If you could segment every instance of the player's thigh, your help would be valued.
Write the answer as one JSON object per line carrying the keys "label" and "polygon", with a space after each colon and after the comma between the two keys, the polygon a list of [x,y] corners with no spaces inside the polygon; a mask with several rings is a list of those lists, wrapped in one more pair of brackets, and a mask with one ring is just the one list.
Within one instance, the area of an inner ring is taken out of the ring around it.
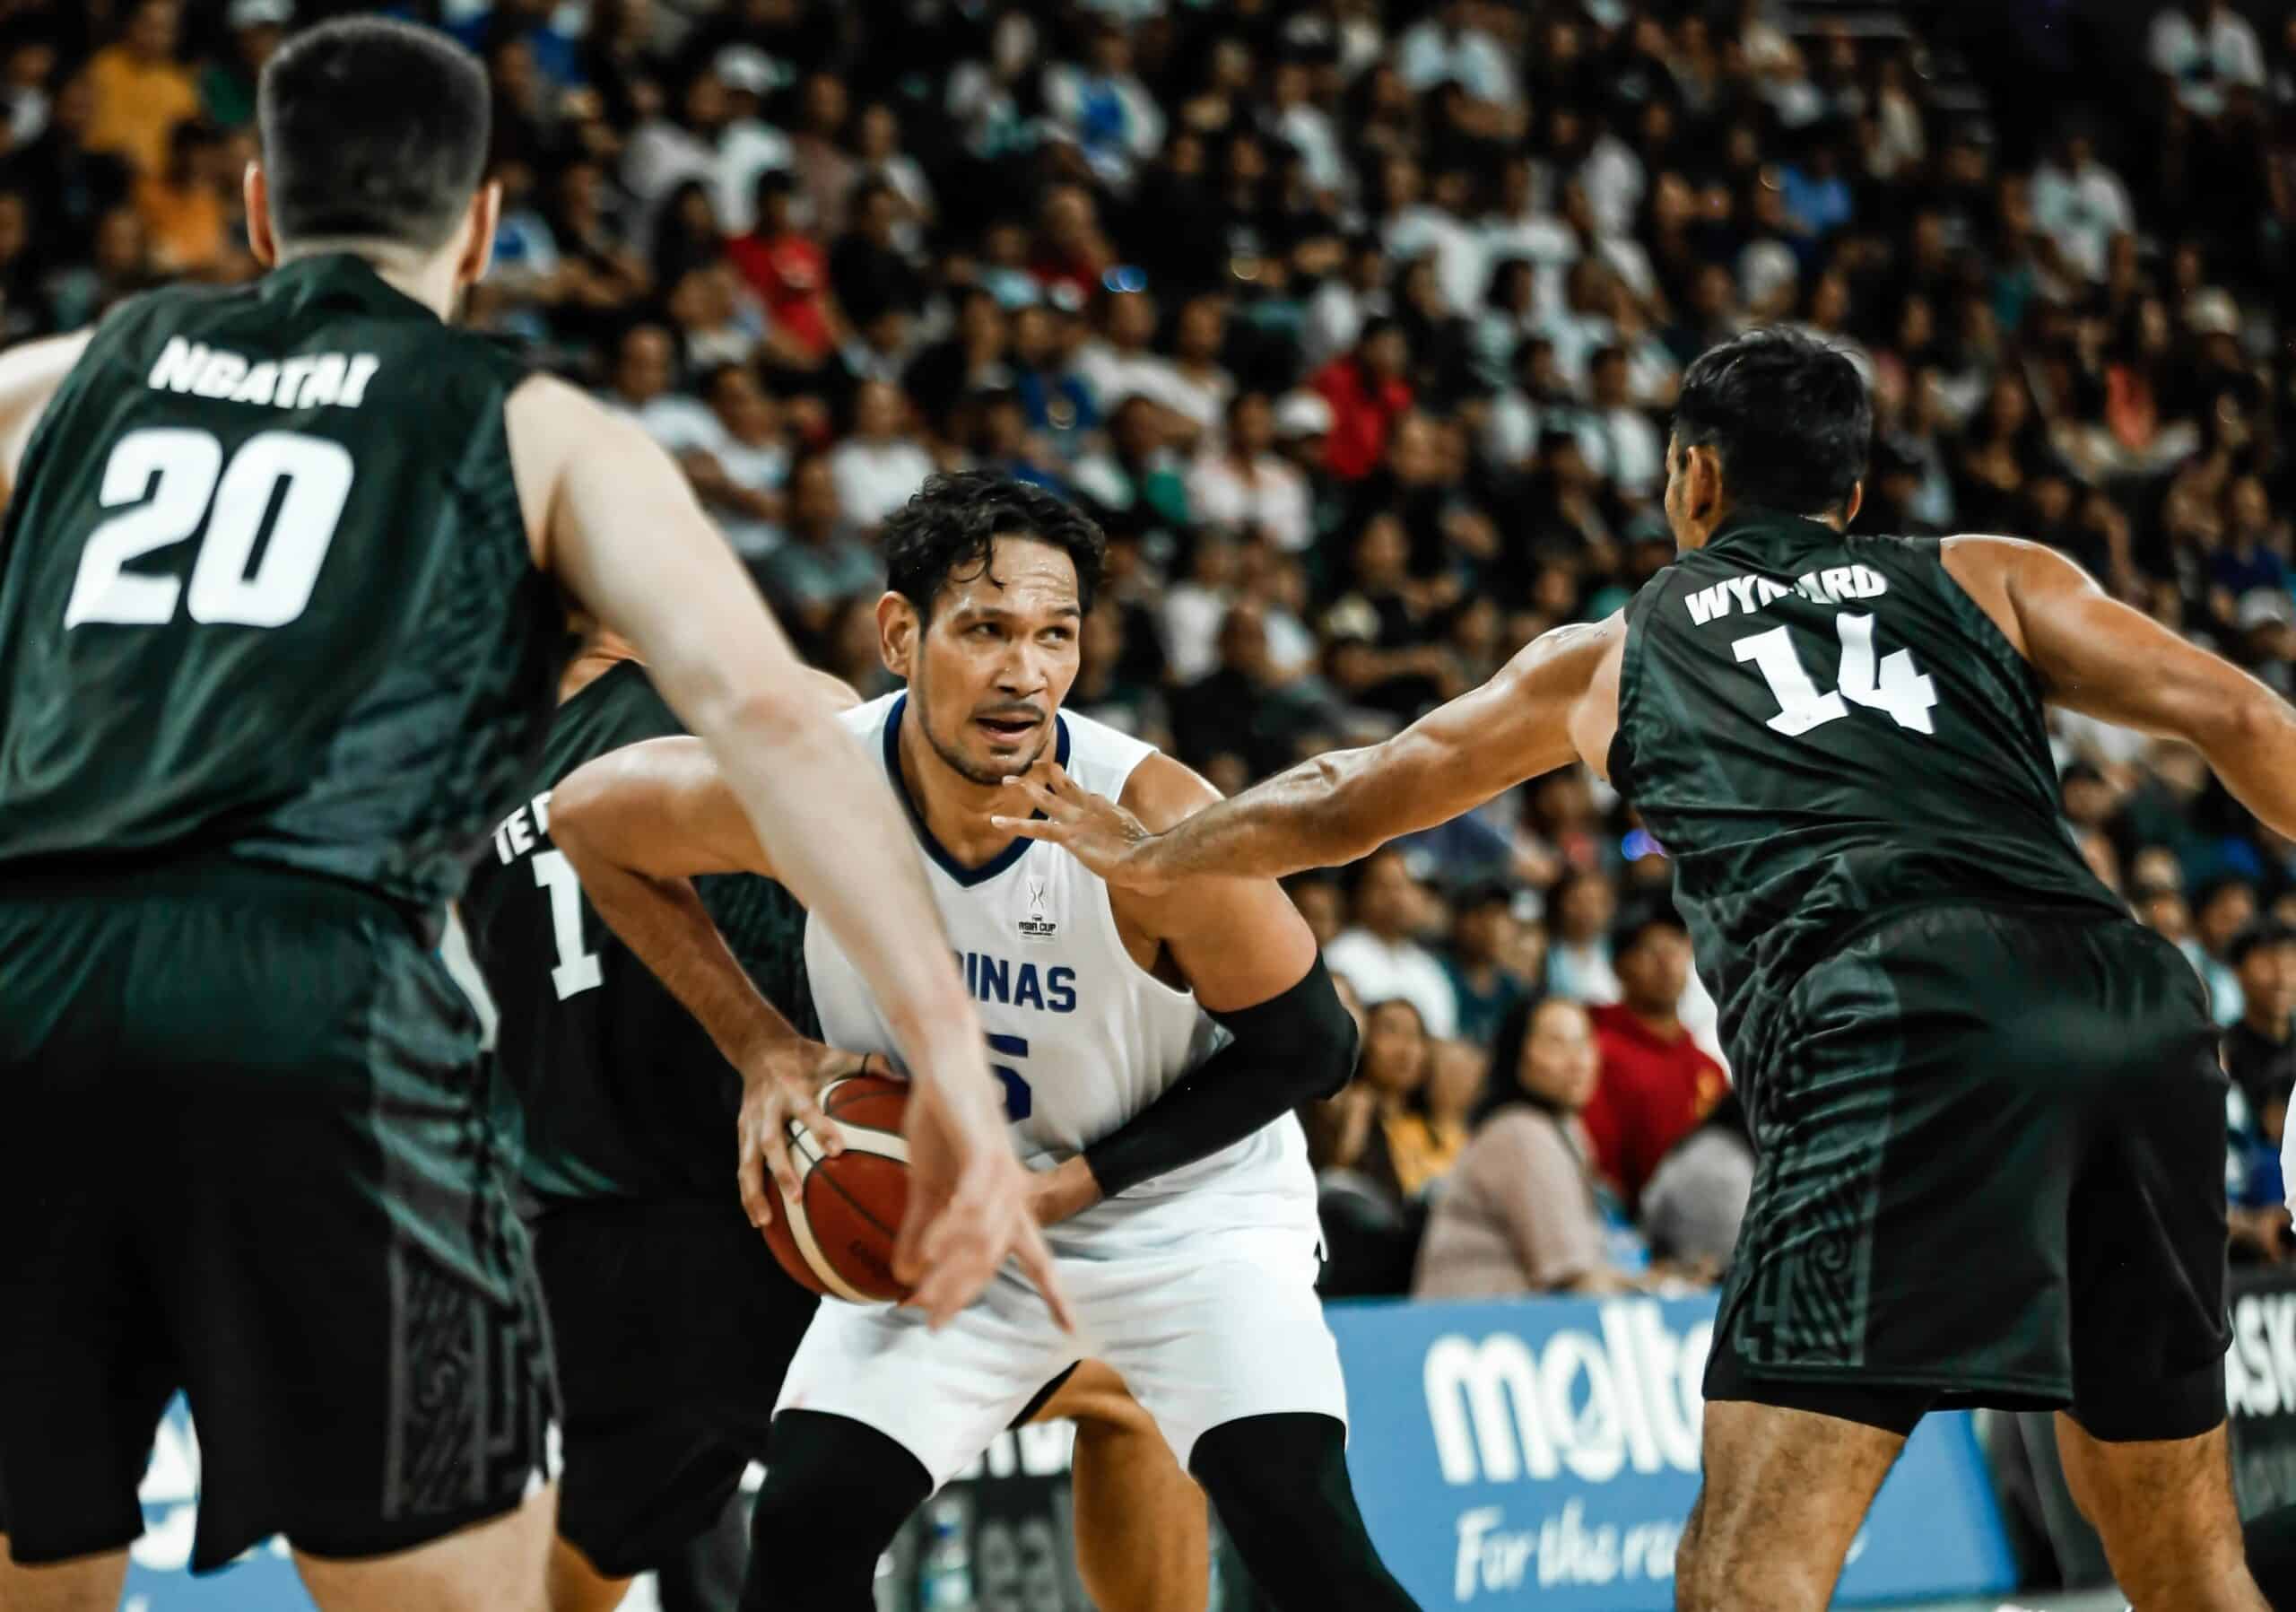
{"label": "player's thigh", "polygon": [[1094,1263],[1069,1279],[1071,1298],[1098,1341],[1099,1353],[1154,1419],[1181,1467],[1187,1468],[1197,1440],[1213,1427],[1250,1416],[1296,1412],[1325,1415],[1346,1423],[1345,1391],[1336,1348],[1314,1289],[1317,1259],[1311,1240],[1291,1232],[1248,1228],[1199,1236],[1179,1252],[1131,1255]]}
{"label": "player's thigh", "polygon": [[178,1381],[178,1364],[139,1242],[144,1224],[176,1212],[152,1179],[173,1146],[168,1126],[143,1102],[140,1084],[118,1059],[117,1017],[139,919],[135,905],[77,887],[36,895],[13,888],[0,902],[0,1507],[15,1561],[47,1564],[123,1547],[143,1531],[136,1495],[161,1410]]}
{"label": "player's thigh", "polygon": [[126,1548],[74,1558],[67,1562],[40,1566],[20,1565],[12,1558],[6,1536],[0,1534],[0,1612],[112,1612],[117,1606],[130,1564]]}
{"label": "player's thigh", "polygon": [[517,1508],[544,1465],[544,1428],[555,1404],[541,1299],[524,1230],[512,1214],[490,1135],[472,1009],[443,970],[393,911],[364,897],[274,876],[164,903],[144,927],[123,1017],[155,1121],[170,1128],[172,1150],[145,1184],[169,1211],[144,1223],[140,1245],[178,1354],[204,1460],[195,1566],[217,1566],[272,1532],[321,1557],[351,1557],[407,1551]]}
{"label": "player's thigh", "polygon": [[539,1485],[534,1494],[512,1511],[401,1552],[373,1558],[340,1561],[297,1550],[295,1564],[320,1612],[403,1612],[416,1607],[430,1612],[545,1612],[544,1572],[556,1508],[555,1489]]}
{"label": "player's thigh", "polygon": [[904,1308],[824,1302],[817,1311],[787,1371],[776,1415],[800,1409],[857,1422],[888,1437],[915,1457],[937,1488],[971,1461],[1075,1355],[1075,1341],[1059,1329],[1033,1288],[1008,1271],[999,1276],[978,1300],[935,1333],[919,1313]]}
{"label": "player's thigh", "polygon": [[560,1535],[601,1573],[618,1580],[658,1565],[717,1523],[750,1462],[764,1459],[773,1407],[787,1367],[814,1308],[813,1297],[787,1279],[729,1193],[723,1204],[681,1200],[625,1200],[552,1206],[534,1226],[535,1252],[556,1347],[563,1409]]}
{"label": "player's thigh", "polygon": [[1070,1372],[1031,1420],[1072,1420],[1077,1429],[1071,1468],[1077,1563],[1087,1592],[1102,1612],[1201,1612],[1209,1594],[1209,1504],[1196,1481],[1181,1468],[1153,1420],[1132,1396],[1112,1367],[1090,1359]]}
{"label": "player's thigh", "polygon": [[2095,1437],[2069,1415],[2060,1415],[2056,1421],[2068,1486],[2101,1538],[2117,1582],[2141,1612],[2160,1608],[2261,1608],[2246,1568],[2225,1428],[2221,1424],[2196,1436],[2163,1440],[2115,1441]]}
{"label": "player's thigh", "polygon": [[1968,1390],[2000,1403],[2062,1404],[2071,1395],[2065,1215],[2080,1155],[2081,1135],[2061,1121],[2068,1092],[2060,1039],[2048,1033],[2025,986],[2024,938],[1988,913],[1939,909],[1887,926],[1812,970],[1788,996],[1752,1102],[1761,1160],[1718,1322],[1714,1350],[1751,1373]]}

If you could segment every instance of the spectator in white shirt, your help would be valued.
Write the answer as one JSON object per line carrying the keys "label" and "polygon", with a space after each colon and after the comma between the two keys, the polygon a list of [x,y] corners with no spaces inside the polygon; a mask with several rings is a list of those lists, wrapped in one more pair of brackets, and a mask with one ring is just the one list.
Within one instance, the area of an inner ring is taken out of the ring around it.
{"label": "spectator in white shirt", "polygon": [[875,179],[889,186],[900,201],[899,218],[893,231],[894,245],[913,257],[920,252],[926,230],[935,219],[935,202],[929,181],[917,159],[900,150],[901,132],[897,114],[886,102],[874,101],[864,108],[857,123],[857,182]]}
{"label": "spectator in white shirt", "polygon": [[1076,354],[1074,369],[1091,394],[1101,418],[1109,419],[1125,400],[1143,396],[1161,410],[1180,414],[1180,378],[1170,362],[1149,348],[1157,325],[1157,304],[1150,292],[1108,292],[1101,303],[1101,334],[1082,344]]}
{"label": "spectator in white shirt", "polygon": [[700,389],[710,406],[709,430],[699,430],[681,443],[665,443],[683,468],[697,494],[744,560],[759,560],[779,544],[791,457],[776,405],[746,365],[726,362],[707,373]]}
{"label": "spectator in white shirt", "polygon": [[2055,241],[2064,260],[2094,284],[2102,283],[2107,275],[2111,241],[2118,235],[2134,231],[2135,216],[2127,192],[2113,170],[2096,159],[2089,135],[2075,130],[2064,135],[2055,158],[2038,166],[2031,185],[2031,206],[2035,225]]}
{"label": "spectator in white shirt", "polygon": [[2228,91],[2234,86],[2260,89],[2265,82],[2264,57],[2257,34],[2245,18],[2222,0],[2187,0],[2183,5],[2168,7],[2157,14],[2151,24],[2147,50],[2149,64],[2167,79],[2181,107],[2196,118],[2212,120],[2222,116],[2228,105]]}
{"label": "spectator in white shirt", "polygon": [[1406,30],[1398,41],[1396,59],[1399,73],[1414,93],[1422,93],[1447,82],[1458,83],[1475,100],[1500,106],[1518,105],[1523,94],[1512,66],[1499,42],[1481,28],[1477,0],[1446,0],[1439,12]]}
{"label": "spectator in white shirt", "polygon": [[1510,257],[1494,260],[1489,285],[1474,325],[1475,362],[1479,376],[1489,384],[1503,387],[1510,375],[1515,354],[1524,340],[1536,333],[1540,321],[1535,301],[1534,267],[1527,258]]}
{"label": "spectator in white shirt", "polygon": [[1264,393],[1246,392],[1236,395],[1227,408],[1224,440],[1197,459],[1188,479],[1189,509],[1195,519],[1222,524],[1240,534],[1256,532],[1282,551],[1297,552],[1309,547],[1312,538],[1309,489],[1299,471],[1273,451],[1275,435],[1273,406]]}
{"label": "spectator in white shirt", "polygon": [[1631,238],[1648,181],[1643,162],[1632,147],[1606,126],[1596,135],[1576,177],[1587,194],[1598,233],[1606,238]]}
{"label": "spectator in white shirt", "polygon": [[1417,164],[1405,156],[1391,157],[1382,171],[1387,210],[1382,238],[1392,263],[1399,264],[1432,253],[1447,301],[1454,309],[1477,308],[1489,283],[1486,254],[1480,232],[1462,216],[1473,194],[1473,177],[1464,169],[1448,168],[1437,176],[1431,202],[1421,202],[1421,175]]}
{"label": "spectator in white shirt", "polygon": [[1310,64],[1296,54],[1278,57],[1270,80],[1271,131],[1302,156],[1309,186],[1326,197],[1337,197],[1347,188],[1348,173],[1335,120],[1313,100],[1314,76]]}
{"label": "spectator in white shirt", "polygon": [[1218,361],[1226,337],[1226,303],[1221,296],[1206,293],[1191,298],[1180,309],[1173,330],[1174,359],[1169,365],[1165,403],[1190,424],[1202,440],[1215,435],[1234,390],[1234,379]]}
{"label": "spectator in white shirt", "polygon": [[1386,290],[1387,259],[1382,244],[1376,236],[1361,238],[1350,244],[1343,272],[1325,281],[1309,300],[1301,345],[1304,371],[1310,374],[1355,345],[1366,319],[1391,312],[1391,301]]}
{"label": "spectator in white shirt", "polygon": [[726,236],[748,234],[756,222],[756,187],[759,177],[768,170],[788,170],[794,158],[787,135],[765,122],[760,115],[763,100],[787,76],[762,50],[747,44],[732,44],[722,49],[715,59],[716,73],[726,91],[731,117],[717,144],[712,199]]}
{"label": "spectator in white shirt", "polygon": [[1572,266],[1567,278],[1566,308],[1545,322],[1542,332],[1553,344],[1560,370],[1574,394],[1584,396],[1588,381],[1588,370],[1595,353],[1616,340],[1615,327],[1608,314],[1610,273],[1606,265],[1595,258],[1583,258]]}
{"label": "spectator in white shirt", "polygon": [[1353,923],[1324,950],[1330,972],[1347,980],[1364,1002],[1405,998],[1416,1008],[1430,1035],[1447,1040],[1457,1033],[1457,1003],[1455,986],[1435,955],[1413,937],[1425,911],[1425,897],[1401,850],[1391,845],[1375,852],[1358,865],[1353,894]]}
{"label": "spectator in white shirt", "polygon": [[909,405],[898,388],[882,379],[865,380],[856,390],[854,431],[831,452],[831,466],[843,516],[861,530],[872,529],[907,502],[935,468],[930,453],[903,431]]}
{"label": "spectator in white shirt", "polygon": [[1631,501],[1647,501],[1659,490],[1665,475],[1664,446],[1656,425],[1631,401],[1628,355],[1620,346],[1600,348],[1590,365],[1592,406],[1581,414],[1574,428],[1590,470],[1609,482],[1615,492]]}
{"label": "spectator in white shirt", "polygon": [[647,433],[673,453],[715,426],[709,410],[696,399],[674,391],[676,348],[668,329],[650,321],[632,325],[621,337],[609,384],[599,398],[607,406],[635,420]]}
{"label": "spectator in white shirt", "polygon": [[1219,666],[1218,641],[1221,626],[1235,600],[1239,554],[1235,540],[1222,527],[1199,527],[1192,550],[1188,576],[1167,588],[1161,606],[1160,623],[1170,678],[1176,684],[1193,684],[1210,675]]}
{"label": "spectator in white shirt", "polygon": [[1527,472],[1546,431],[1563,429],[1578,412],[1570,398],[1567,381],[1561,373],[1551,340],[1535,335],[1518,343],[1513,355],[1512,382],[1492,401],[1486,420],[1482,448],[1492,466],[1507,471]]}
{"label": "spectator in white shirt", "polygon": [[1510,153],[1500,169],[1497,203],[1481,222],[1480,231],[1487,259],[1494,264],[1513,257],[1530,262],[1533,271],[1532,298],[1535,316],[1542,319],[1561,311],[1565,304],[1565,275],[1582,253],[1577,235],[1558,215],[1540,205],[1537,196],[1538,170],[1529,155]]}
{"label": "spectator in white shirt", "polygon": [[1616,893],[1610,879],[1598,872],[1573,870],[1558,882],[1548,899],[1550,938],[1547,958],[1547,988],[1552,994],[1588,1005],[1610,1004],[1621,998],[1621,985],[1612,962],[1609,930],[1616,912]]}

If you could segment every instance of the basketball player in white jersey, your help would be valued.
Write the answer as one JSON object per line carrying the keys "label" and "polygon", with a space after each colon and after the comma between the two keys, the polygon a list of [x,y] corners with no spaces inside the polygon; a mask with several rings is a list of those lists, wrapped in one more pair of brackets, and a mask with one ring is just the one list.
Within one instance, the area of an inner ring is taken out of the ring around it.
{"label": "basketball player in white jersey", "polygon": [[[1314,1293],[1318,1239],[1313,1181],[1292,1107],[1344,1085],[1356,1037],[1306,927],[1273,880],[1208,880],[1143,900],[1112,890],[1067,854],[993,828],[991,815],[1018,807],[1001,780],[1047,755],[1150,821],[1178,821],[1217,797],[1188,770],[1112,728],[1062,713],[1105,543],[1093,523],[1049,493],[982,474],[936,478],[883,529],[891,588],[878,606],[883,657],[909,686],[842,719],[884,771],[926,851],[936,902],[980,1011],[1076,1326],[1065,1331],[1024,1284],[1008,1277],[938,1331],[908,1308],[824,1304],[791,1366],[773,1427],[774,1460],[757,1511],[757,1552],[775,1571],[752,1578],[745,1607],[867,1612],[876,1560],[913,1507],[966,1465],[1056,1372],[1086,1355],[1113,1365],[1212,1498],[1262,1590],[1286,1610],[1411,1608],[1364,1533],[1344,1467],[1345,1398],[1335,1349]],[[570,775],[552,796],[552,832],[601,913],[624,935],[666,936],[682,922],[689,953],[723,947],[683,881],[695,873],[772,870],[707,749],[676,738],[627,747]],[[809,925],[807,966],[825,1039],[853,1051],[891,1051],[888,1019],[833,937]],[[756,993],[730,990],[696,1006],[734,1045],[763,1032]]]}

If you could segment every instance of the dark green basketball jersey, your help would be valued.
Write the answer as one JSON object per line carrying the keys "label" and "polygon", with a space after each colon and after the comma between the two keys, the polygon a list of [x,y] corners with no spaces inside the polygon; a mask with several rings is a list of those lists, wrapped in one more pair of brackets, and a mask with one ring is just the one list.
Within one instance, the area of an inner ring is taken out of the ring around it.
{"label": "dark green basketball jersey", "polygon": [[215,852],[352,880],[434,913],[459,890],[469,858],[524,780],[549,712],[565,634],[563,604],[531,561],[506,440],[504,401],[526,370],[494,343],[447,325],[347,255],[299,261],[239,290],[163,289],[108,317],[48,405],[30,442],[0,534],[0,876],[33,865],[91,870]]}
{"label": "dark green basketball jersey", "polygon": [[1776,1007],[1809,965],[1868,927],[1924,903],[1973,902],[2126,911],[2085,866],[2063,821],[2039,685],[2031,667],[1944,568],[1937,540],[1843,536],[1817,521],[1749,511],[1654,578],[1629,606],[1612,774],[1674,862],[1676,898],[1691,930],[1700,969],[1718,1003],[1722,1036],[1742,1079],[1760,1075]]}
{"label": "dark green basketball jersey", "polygon": [[[581,764],[630,745],[685,731],[637,664],[626,662],[606,672],[561,707],[523,805],[503,820],[474,871],[460,910],[474,955],[499,1009],[497,1071],[512,1101],[525,1181],[544,1198],[698,1197],[729,1199],[739,1081],[706,1033],[589,906],[568,862],[549,840],[549,791]],[[807,1035],[818,1036],[803,963],[804,910],[776,882],[748,876],[710,876],[694,881],[705,906],[758,987]]]}

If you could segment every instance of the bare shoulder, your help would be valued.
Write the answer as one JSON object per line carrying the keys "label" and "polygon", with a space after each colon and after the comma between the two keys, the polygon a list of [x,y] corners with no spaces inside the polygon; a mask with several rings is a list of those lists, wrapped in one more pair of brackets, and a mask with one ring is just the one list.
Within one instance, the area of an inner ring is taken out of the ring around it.
{"label": "bare shoulder", "polygon": [[2020,655],[2030,656],[2020,605],[2064,590],[2089,591],[2094,583],[2078,565],[2046,545],[2013,536],[1972,534],[1950,536],[1941,542],[1941,561],[1949,575],[1984,610]]}
{"label": "bare shoulder", "polygon": [[83,353],[93,333],[90,329],[22,344],[0,354],[0,469],[12,487],[24,452],[48,401]]}
{"label": "bare shoulder", "polygon": [[1160,833],[1222,799],[1221,793],[1203,777],[1169,755],[1158,751],[1142,761],[1127,779],[1118,804],[1137,817],[1151,832]]}

